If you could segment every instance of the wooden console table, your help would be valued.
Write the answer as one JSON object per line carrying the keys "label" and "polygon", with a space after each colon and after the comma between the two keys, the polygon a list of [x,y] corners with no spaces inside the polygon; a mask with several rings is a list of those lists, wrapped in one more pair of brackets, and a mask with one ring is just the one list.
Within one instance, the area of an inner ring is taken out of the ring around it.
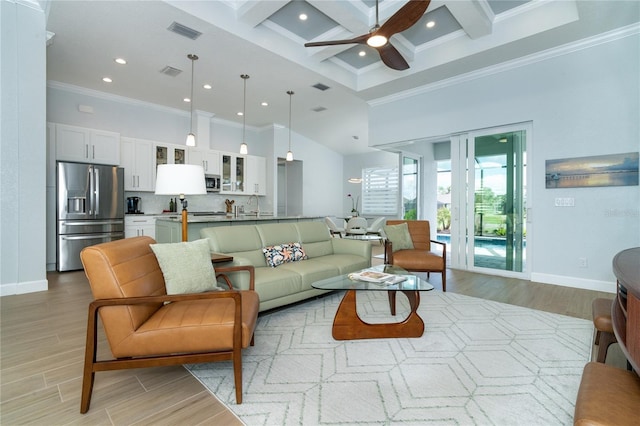
{"label": "wooden console table", "polygon": [[640,247],[620,251],[613,259],[613,271],[617,280],[617,296],[615,301],[612,305],[612,313],[613,327],[616,338],[624,354],[635,372],[640,375]]}

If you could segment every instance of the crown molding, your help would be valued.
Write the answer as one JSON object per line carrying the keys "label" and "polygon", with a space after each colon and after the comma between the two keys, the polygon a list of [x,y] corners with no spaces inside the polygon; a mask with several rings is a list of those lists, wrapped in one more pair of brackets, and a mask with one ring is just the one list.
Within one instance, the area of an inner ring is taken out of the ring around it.
{"label": "crown molding", "polygon": [[190,117],[190,112],[188,111],[164,106],[119,95],[111,94],[70,84],[50,80],[46,82],[48,88],[56,89],[68,92],[92,97],[104,100],[141,107],[152,109],[163,112]]}
{"label": "crown molding", "polygon": [[634,23],[634,24],[554,48],[546,50],[509,61],[464,74],[440,81],[404,91],[391,95],[375,99],[367,102],[369,106],[375,107],[407,98],[441,89],[488,76],[562,56],[635,35],[640,34],[640,23]]}
{"label": "crown molding", "polygon": [[[161,112],[179,115],[189,117],[190,115],[189,111],[168,107],[119,95],[111,94],[56,81],[47,81],[47,87],[50,88],[100,99],[139,107],[147,108]],[[242,124],[216,117],[215,114],[207,111],[196,109],[194,113],[211,120],[211,122],[225,125],[231,127],[242,128]],[[258,127],[247,125],[247,129],[258,131]]]}

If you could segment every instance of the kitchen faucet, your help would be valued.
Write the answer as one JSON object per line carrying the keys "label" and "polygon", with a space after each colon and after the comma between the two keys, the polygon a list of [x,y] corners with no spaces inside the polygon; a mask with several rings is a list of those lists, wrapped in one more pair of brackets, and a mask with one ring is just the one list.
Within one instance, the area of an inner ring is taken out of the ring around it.
{"label": "kitchen faucet", "polygon": [[248,207],[251,203],[252,198],[255,197],[256,201],[256,217],[258,217],[260,213],[259,204],[259,199],[257,195],[253,194],[251,196],[250,194],[248,201],[247,200],[247,205]]}

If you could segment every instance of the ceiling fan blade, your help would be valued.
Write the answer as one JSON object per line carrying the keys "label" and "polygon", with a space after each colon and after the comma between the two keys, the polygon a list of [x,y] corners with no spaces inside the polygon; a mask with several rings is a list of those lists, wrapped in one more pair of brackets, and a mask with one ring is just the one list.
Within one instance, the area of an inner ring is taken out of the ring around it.
{"label": "ceiling fan blade", "polygon": [[395,47],[389,43],[388,43],[383,46],[376,48],[380,55],[382,61],[389,67],[393,69],[402,71],[407,69],[410,67],[406,61]]}
{"label": "ceiling fan blade", "polygon": [[411,0],[401,8],[384,23],[376,32],[377,35],[383,35],[389,38],[393,35],[401,32],[413,26],[423,15],[427,9],[430,3],[430,0]]}
{"label": "ceiling fan blade", "polygon": [[339,40],[334,40],[315,42],[311,42],[305,43],[305,47],[329,46],[331,45],[354,44],[365,44],[370,35],[366,34],[351,39]]}

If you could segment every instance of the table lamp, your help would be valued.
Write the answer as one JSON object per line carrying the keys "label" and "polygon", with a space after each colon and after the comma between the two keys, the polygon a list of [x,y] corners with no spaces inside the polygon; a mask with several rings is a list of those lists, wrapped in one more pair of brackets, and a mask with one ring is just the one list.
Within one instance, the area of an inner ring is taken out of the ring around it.
{"label": "table lamp", "polygon": [[166,164],[157,166],[157,171],[155,195],[178,195],[182,205],[182,241],[186,242],[188,238],[187,201],[184,195],[195,195],[206,194],[206,189],[204,171],[203,167],[198,165],[178,164]]}

